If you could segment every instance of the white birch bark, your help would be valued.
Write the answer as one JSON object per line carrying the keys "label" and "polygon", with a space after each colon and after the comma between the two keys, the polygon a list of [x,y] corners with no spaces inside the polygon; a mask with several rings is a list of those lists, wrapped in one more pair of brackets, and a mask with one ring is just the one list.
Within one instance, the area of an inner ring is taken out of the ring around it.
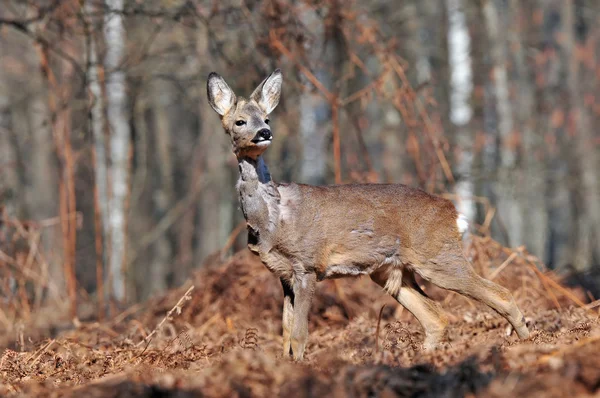
{"label": "white birch bark", "polygon": [[473,87],[473,82],[471,61],[470,54],[471,42],[466,23],[466,17],[463,10],[464,5],[462,0],[446,0],[448,12],[448,45],[449,55],[451,84],[450,107],[450,118],[453,123],[461,126],[467,124],[471,119],[473,112],[470,103],[470,99]]}
{"label": "white birch bark", "polygon": [[458,211],[463,214],[472,222],[476,216],[475,203],[473,199],[475,187],[471,177],[471,173],[473,166],[473,141],[471,131],[466,126],[471,120],[473,112],[470,102],[473,86],[473,77],[470,53],[471,49],[471,42],[466,21],[466,16],[463,10],[464,5],[462,0],[446,0],[448,12],[448,54],[450,66],[450,120],[458,127],[456,131],[456,143],[460,148],[461,156],[456,165],[457,182],[455,188],[455,192],[459,198],[457,205]]}
{"label": "white birch bark", "polygon": [[110,152],[111,164],[110,173],[112,188],[112,194],[109,204],[109,217],[110,243],[109,263],[110,287],[115,299],[121,301],[125,299],[125,286],[123,265],[125,257],[126,225],[126,204],[128,176],[128,156],[130,145],[130,129],[128,120],[127,99],[125,73],[121,68],[124,57],[126,39],[122,13],[124,6],[124,0],[106,0],[107,11],[105,16],[104,33],[106,45],[106,54],[104,62],[106,70],[107,113],[110,130]]}

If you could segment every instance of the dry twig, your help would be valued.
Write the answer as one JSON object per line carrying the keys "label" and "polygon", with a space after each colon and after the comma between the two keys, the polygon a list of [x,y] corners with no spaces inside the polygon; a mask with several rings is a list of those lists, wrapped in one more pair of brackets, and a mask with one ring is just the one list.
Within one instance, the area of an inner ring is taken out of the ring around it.
{"label": "dry twig", "polygon": [[176,304],[166,315],[150,334],[143,340],[139,342],[136,346],[141,346],[145,341],[149,345],[153,336],[159,331],[161,330],[166,321],[174,319],[172,317],[174,312],[181,315],[182,308],[185,302],[192,299],[191,293],[195,286],[191,286],[184,294],[179,300]]}
{"label": "dry twig", "polygon": [[505,268],[516,258],[517,258],[518,254],[517,252],[513,252],[497,269],[495,269],[488,279],[490,280],[494,280],[499,274]]}

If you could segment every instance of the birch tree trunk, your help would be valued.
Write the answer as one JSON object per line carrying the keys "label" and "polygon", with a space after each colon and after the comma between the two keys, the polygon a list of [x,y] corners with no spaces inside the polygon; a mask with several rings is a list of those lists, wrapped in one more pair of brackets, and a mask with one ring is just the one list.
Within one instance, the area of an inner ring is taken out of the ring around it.
{"label": "birch tree trunk", "polygon": [[473,200],[475,186],[472,178],[473,160],[473,149],[474,135],[472,129],[468,125],[471,120],[473,112],[470,102],[473,89],[473,77],[471,59],[471,42],[467,26],[466,16],[464,10],[464,2],[460,0],[445,0],[448,12],[448,45],[450,77],[450,119],[456,126],[455,143],[460,154],[455,161],[456,167],[456,181],[455,191],[459,198],[457,205],[458,210],[470,220],[474,220],[476,216],[475,202]]}
{"label": "birch tree trunk", "polygon": [[109,262],[110,288],[115,299],[122,302],[125,298],[124,263],[125,256],[126,230],[126,206],[128,175],[128,157],[130,145],[130,128],[128,118],[125,72],[121,69],[124,58],[125,44],[126,40],[122,14],[124,7],[124,0],[106,0],[107,11],[105,17],[104,34],[106,45],[105,67],[106,71],[107,110],[108,122],[110,129],[110,153],[111,163],[110,172],[112,192],[109,204],[109,217],[110,243]]}

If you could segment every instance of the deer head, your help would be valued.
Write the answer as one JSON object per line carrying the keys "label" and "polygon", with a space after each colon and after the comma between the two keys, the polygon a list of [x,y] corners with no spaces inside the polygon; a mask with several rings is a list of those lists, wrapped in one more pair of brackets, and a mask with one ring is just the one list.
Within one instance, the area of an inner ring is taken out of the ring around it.
{"label": "deer head", "polygon": [[238,98],[222,77],[213,72],[208,76],[207,89],[209,102],[212,107],[220,116],[225,132],[230,136],[234,152],[238,158],[249,157],[255,159],[267,149],[273,138],[268,116],[278,104],[280,98],[282,83],[282,74],[278,68],[258,86],[248,99],[240,97]]}

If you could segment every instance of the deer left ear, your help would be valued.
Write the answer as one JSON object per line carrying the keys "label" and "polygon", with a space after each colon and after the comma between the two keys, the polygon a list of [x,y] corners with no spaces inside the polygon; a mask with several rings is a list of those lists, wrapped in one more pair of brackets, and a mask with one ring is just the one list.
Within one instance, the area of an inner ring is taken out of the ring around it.
{"label": "deer left ear", "polygon": [[278,104],[280,99],[282,84],[282,75],[280,69],[276,69],[255,89],[250,98],[256,101],[267,114],[270,114]]}

